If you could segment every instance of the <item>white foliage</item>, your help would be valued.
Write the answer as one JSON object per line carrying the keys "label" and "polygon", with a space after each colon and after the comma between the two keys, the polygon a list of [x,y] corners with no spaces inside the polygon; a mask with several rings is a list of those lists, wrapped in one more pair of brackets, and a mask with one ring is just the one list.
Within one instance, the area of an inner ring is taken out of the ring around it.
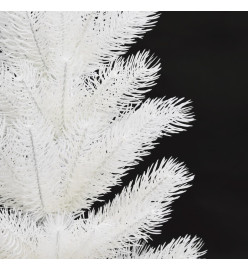
{"label": "white foliage", "polygon": [[138,52],[126,58],[122,56],[131,45],[154,25],[159,15],[155,12],[0,12],[0,147],[0,203],[4,208],[0,213],[0,258],[197,258],[205,253],[200,251],[202,245],[200,239],[187,236],[173,241],[156,249],[143,245],[152,235],[160,233],[159,227],[169,218],[171,203],[190,186],[190,182],[193,178],[184,165],[171,158],[157,162],[123,189],[112,201],[96,211],[91,209],[100,196],[110,192],[111,188],[122,183],[123,177],[155,147],[158,138],[183,131],[194,120],[189,101],[185,101],[181,98],[169,98],[145,99],[146,95],[156,83],[161,63],[147,51]]}
{"label": "white foliage", "polygon": [[[83,243],[87,248],[88,255],[97,254],[98,258],[102,254],[109,252],[108,257],[117,250],[123,247],[127,247],[131,246],[141,239],[148,240],[150,233],[155,234],[161,232],[157,227],[167,220],[170,212],[170,204],[190,185],[188,184],[194,177],[188,174],[187,170],[183,165],[172,160],[165,160],[164,158],[158,166],[158,162],[150,168],[142,176],[138,177],[135,181],[130,183],[114,200],[102,208],[96,214],[94,211],[88,214],[87,224],[83,226],[87,232],[84,237],[88,241],[90,234],[90,245]],[[93,230],[94,234],[92,235]]]}
{"label": "white foliage", "polygon": [[188,234],[184,237],[180,237],[177,239],[173,239],[170,243],[161,245],[157,248],[149,248],[145,243],[139,244],[135,246],[128,250],[129,249],[120,250],[120,254],[117,254],[115,258],[122,259],[195,259],[205,254],[207,251],[199,251],[203,245],[202,241],[196,237],[191,238]]}
{"label": "white foliage", "polygon": [[[87,208],[100,194],[108,192],[112,186],[120,183],[122,177],[130,167],[138,164],[138,161],[142,160],[142,156],[149,154],[149,150],[153,148],[155,144],[155,140],[162,135],[168,135],[184,130],[182,129],[188,125],[184,122],[192,121],[192,117],[189,111],[189,107],[185,107],[189,102],[179,103],[181,101],[173,98],[165,101],[161,99],[147,100],[139,109],[130,111],[128,114],[123,115],[121,119],[115,121],[111,126],[95,144],[88,150],[84,156],[78,158],[78,162],[75,166],[74,173],[71,177],[70,190],[67,194],[72,198],[68,204],[71,210],[76,210],[78,205]],[[63,201],[67,203],[66,194]]]}
{"label": "white foliage", "polygon": [[27,258],[34,257],[36,248],[37,248],[37,244],[36,239],[40,232],[40,229],[35,222],[31,220],[30,215],[21,213],[14,210],[7,211],[9,210],[1,210],[0,215],[0,243],[1,241],[0,250],[0,258],[4,259],[5,258],[9,259],[22,258]]}

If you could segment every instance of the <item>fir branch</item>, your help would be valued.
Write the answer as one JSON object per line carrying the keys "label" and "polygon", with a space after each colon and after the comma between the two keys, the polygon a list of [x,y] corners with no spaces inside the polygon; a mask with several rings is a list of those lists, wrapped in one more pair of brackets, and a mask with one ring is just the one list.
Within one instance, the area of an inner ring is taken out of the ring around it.
{"label": "fir branch", "polygon": [[[87,250],[84,254],[86,257],[93,258],[94,254],[102,253],[104,257],[108,251],[110,255],[116,249],[127,247],[141,240],[147,240],[150,233],[154,234],[159,233],[158,226],[167,221],[170,210],[171,203],[190,186],[189,182],[193,180],[193,176],[189,174],[187,170],[182,163],[178,163],[172,159],[167,160],[163,159],[160,164],[156,163],[147,170],[142,176],[138,177],[125,188],[119,196],[118,194],[113,201],[102,208],[96,213],[94,211],[90,213],[84,230],[86,230],[82,237],[87,240],[87,234],[90,234],[90,243],[82,241],[82,245],[87,245]],[[99,234],[102,234],[101,238]]]}
{"label": "fir branch", "polygon": [[30,141],[31,139],[32,154],[34,162],[34,167],[36,178],[38,190],[39,197],[41,202],[42,209],[44,212],[44,205],[42,193],[40,183],[39,171],[38,170],[36,156],[35,149],[34,145],[33,138],[31,131],[29,129]]}
{"label": "fir branch", "polygon": [[129,249],[118,250],[116,255],[111,258],[126,259],[194,259],[199,258],[204,255],[207,251],[201,251],[203,245],[202,240],[197,237],[192,237],[188,235],[184,237],[180,237],[177,239],[173,239],[170,243],[161,245],[156,248],[150,248],[146,243],[138,244]]}
{"label": "fir branch", "polygon": [[142,156],[148,155],[150,150],[156,145],[155,140],[163,135],[171,136],[170,134],[179,132],[184,130],[193,119],[193,115],[189,112],[191,108],[187,106],[190,102],[181,102],[182,99],[173,98],[166,100],[160,99],[148,100],[138,109],[124,115],[120,120],[115,122],[99,141],[92,145],[90,151],[78,161],[77,166],[70,182],[70,190],[68,199],[64,197],[65,203],[69,199],[68,205],[70,205],[70,209],[75,211],[81,208],[87,208],[102,194],[109,192],[111,187],[121,182],[121,179],[130,168],[142,160]]}

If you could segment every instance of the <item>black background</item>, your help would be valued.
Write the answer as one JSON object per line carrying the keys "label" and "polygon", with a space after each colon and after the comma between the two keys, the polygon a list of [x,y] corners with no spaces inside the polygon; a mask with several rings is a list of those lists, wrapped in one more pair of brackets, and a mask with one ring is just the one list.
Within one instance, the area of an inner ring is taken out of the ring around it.
{"label": "black background", "polygon": [[[161,235],[154,235],[151,244],[155,246],[169,241],[173,238],[188,234],[200,236],[205,242],[204,248],[208,250],[204,258],[248,258],[248,211],[247,144],[248,75],[248,12],[162,12],[159,20],[155,27],[133,46],[128,53],[135,53],[139,50],[148,49],[161,59],[162,66],[161,75],[156,85],[148,96],[153,97],[184,97],[192,100],[196,119],[192,127],[185,132],[169,137],[164,137],[159,140],[160,144],[127,176],[127,180],[132,179],[136,174],[140,174],[157,159],[173,156],[184,162],[195,176],[192,187],[177,200],[173,203],[171,219],[163,226]],[[117,187],[114,191],[121,191]]]}
{"label": "black background", "polygon": [[247,148],[248,70],[248,12],[163,12],[155,28],[146,34],[144,38],[132,47],[132,52],[142,49],[148,49],[161,59],[162,66],[161,75],[157,86],[151,91],[150,96],[185,97],[192,100],[196,119],[192,127],[185,132],[169,137],[164,137],[156,148],[140,167],[140,172],[149,164],[158,158],[174,156],[184,161],[192,172],[196,175],[191,188],[174,203],[172,217],[164,226],[162,235],[154,237],[154,244],[159,244],[178,236],[188,234],[197,235],[203,239],[208,252],[205,258],[248,258],[248,207]]}

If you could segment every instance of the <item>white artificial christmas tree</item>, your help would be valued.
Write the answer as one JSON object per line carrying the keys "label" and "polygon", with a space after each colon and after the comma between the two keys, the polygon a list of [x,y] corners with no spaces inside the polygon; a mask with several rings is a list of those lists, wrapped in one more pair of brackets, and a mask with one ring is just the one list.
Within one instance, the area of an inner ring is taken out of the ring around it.
{"label": "white artificial christmas tree", "polygon": [[189,102],[176,98],[165,99],[161,98],[144,100],[146,94],[155,83],[161,65],[146,51],[124,58],[122,56],[132,44],[154,25],[159,14],[153,12],[0,12],[0,58],[1,62],[0,81],[0,203],[2,207],[0,214],[0,258],[197,258],[204,254],[201,250],[202,242],[196,237],[187,236],[176,239],[155,249],[145,244],[152,234],[159,233],[159,228],[168,218],[172,202],[188,187],[193,178],[184,165],[171,158],[156,162],[148,170],[124,187],[121,193],[110,202],[99,209],[93,211],[92,206],[101,195],[109,193],[112,187],[122,183],[123,176],[154,148],[157,138],[170,135],[184,130],[193,119]]}

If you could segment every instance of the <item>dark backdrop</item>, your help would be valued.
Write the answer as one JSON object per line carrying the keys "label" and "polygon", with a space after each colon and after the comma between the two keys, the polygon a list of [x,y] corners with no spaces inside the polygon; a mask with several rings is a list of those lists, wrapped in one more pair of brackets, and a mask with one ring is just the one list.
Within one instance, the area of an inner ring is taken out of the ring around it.
{"label": "dark backdrop", "polygon": [[163,157],[178,157],[179,161],[184,161],[190,170],[196,175],[192,187],[177,200],[173,204],[172,218],[165,224],[161,235],[154,236],[152,244],[156,245],[169,241],[173,238],[187,234],[197,235],[203,239],[208,252],[205,258],[248,258],[248,204],[247,149],[248,69],[248,13],[244,12],[163,12],[156,26],[132,47],[129,53],[134,53],[139,50],[148,49],[161,59],[162,65],[161,76],[158,82],[149,95],[150,97],[174,96],[187,98],[192,100],[196,117],[193,127],[182,133],[169,137],[165,137],[159,140],[160,143],[144,161],[133,170],[127,178],[131,179],[138,173],[142,173],[152,162]]}

